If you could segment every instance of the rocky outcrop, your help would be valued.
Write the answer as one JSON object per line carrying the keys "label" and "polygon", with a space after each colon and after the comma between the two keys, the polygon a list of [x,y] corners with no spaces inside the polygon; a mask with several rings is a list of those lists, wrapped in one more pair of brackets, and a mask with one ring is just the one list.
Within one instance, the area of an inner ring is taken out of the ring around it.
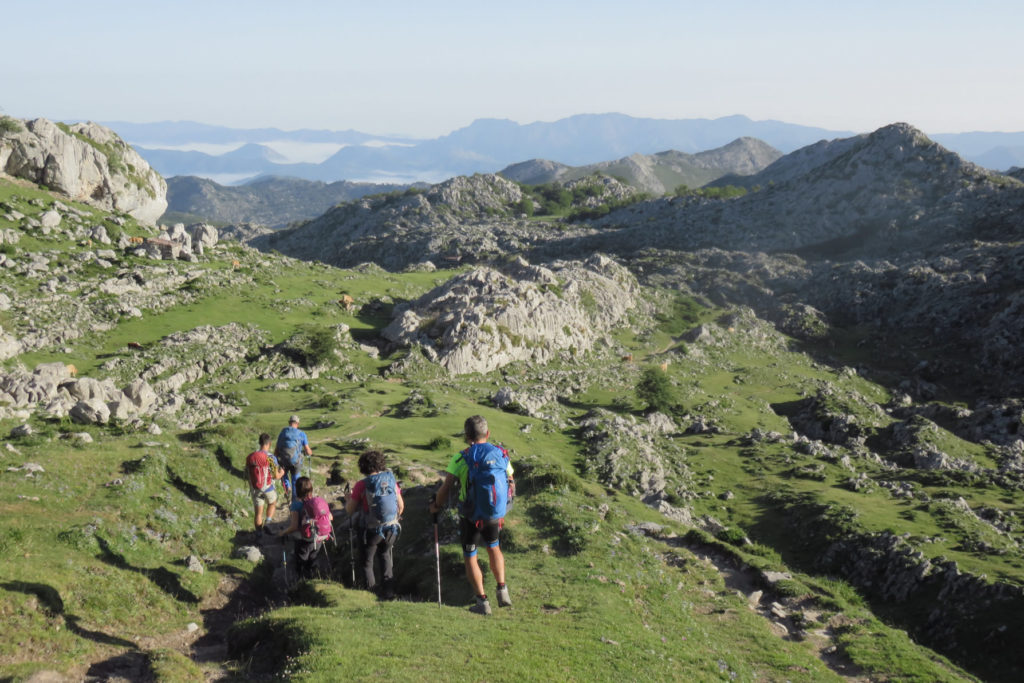
{"label": "rocky outcrop", "polygon": [[109,129],[94,123],[56,124],[44,118],[21,122],[16,132],[0,132],[0,172],[34,182],[66,195],[72,199],[109,211],[128,213],[143,223],[154,224],[166,209],[166,182],[132,148]]}
{"label": "rocky outcrop", "polygon": [[515,361],[547,362],[561,353],[573,355],[589,350],[599,336],[622,320],[626,313],[634,307],[638,286],[634,277],[620,265],[605,257],[597,255],[583,262],[559,262],[547,267],[531,265],[520,259],[499,270],[480,268],[453,278],[409,305],[395,307],[393,322],[382,331],[384,337],[399,346],[420,346],[427,355],[454,374],[490,371]]}

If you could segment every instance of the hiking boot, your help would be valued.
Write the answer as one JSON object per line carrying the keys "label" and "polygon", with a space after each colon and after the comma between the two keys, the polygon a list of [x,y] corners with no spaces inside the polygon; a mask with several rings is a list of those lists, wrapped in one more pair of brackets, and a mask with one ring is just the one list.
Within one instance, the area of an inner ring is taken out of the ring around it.
{"label": "hiking boot", "polygon": [[265,525],[261,528],[263,529],[263,533],[268,536],[273,536],[275,535],[273,531],[269,528],[269,525]]}
{"label": "hiking boot", "polygon": [[497,589],[497,593],[498,605],[501,607],[510,607],[512,604],[510,599],[509,592],[507,586],[504,586]]}
{"label": "hiking boot", "polygon": [[491,615],[492,611],[488,600],[477,597],[474,605],[469,608],[469,611],[473,613],[485,615]]}

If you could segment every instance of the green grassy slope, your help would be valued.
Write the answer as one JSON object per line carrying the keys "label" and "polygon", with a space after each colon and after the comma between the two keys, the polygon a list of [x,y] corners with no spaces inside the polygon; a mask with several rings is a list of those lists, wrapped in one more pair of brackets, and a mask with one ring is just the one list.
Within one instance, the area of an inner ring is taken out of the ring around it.
{"label": "green grassy slope", "polygon": [[[27,421],[35,431],[0,448],[0,607],[9,637],[0,642],[0,676],[19,680],[46,669],[80,678],[134,657],[145,674],[165,681],[218,675],[330,680],[369,672],[415,678],[439,674],[457,680],[834,680],[970,680],[969,674],[909,637],[919,605],[874,605],[814,565],[821,538],[792,531],[819,503],[849,511],[833,533],[900,533],[933,558],[954,559],[962,570],[1020,584],[1022,559],[1011,535],[996,533],[944,502],[963,496],[971,506],[1021,510],[1021,492],[934,473],[900,474],[930,502],[893,497],[883,485],[898,475],[866,456],[854,465],[873,484],[851,491],[847,464],[800,452],[785,440],[750,442],[750,431],[790,433],[783,407],[807,399],[827,383],[836,400],[873,429],[886,430],[892,419],[862,407],[887,401],[887,390],[859,375],[821,364],[748,315],[684,305],[653,289],[647,296],[665,313],[660,323],[639,317],[606,348],[539,368],[517,365],[486,376],[449,377],[424,361],[409,362],[400,373],[386,371],[405,351],[377,360],[356,343],[372,341],[393,303],[414,298],[451,276],[451,272],[387,274],[376,269],[340,270],[257,253],[225,243],[192,265],[125,257],[120,269],[169,268],[187,275],[187,282],[140,318],[115,317],[109,329],[9,359],[5,369],[53,361],[74,362],[80,375],[122,381],[160,357],[161,341],[172,332],[237,323],[258,327],[263,341],[187,388],[229,396],[239,412],[225,421],[181,429],[171,417],[157,417],[159,436],[121,424],[82,427],[67,420],[7,414],[0,422],[0,435]],[[240,471],[259,431],[275,432],[296,411],[306,427],[320,421],[334,425],[310,430],[315,485],[338,508],[343,481],[356,479],[355,458],[368,443],[385,449],[407,492],[408,509],[397,551],[400,601],[384,604],[349,586],[344,532],[333,554],[334,578],[281,591],[274,556],[255,566],[234,552],[250,542],[251,506]],[[520,493],[503,538],[514,605],[485,620],[464,611],[470,600],[451,514],[442,521],[443,607],[436,606],[432,528],[422,510],[452,450],[430,446],[439,437],[458,447],[462,421],[478,412],[513,453]],[[665,461],[671,505],[717,522],[718,534],[667,518],[634,496],[644,455],[629,441],[618,460],[625,485],[611,485],[579,426],[585,415],[609,415],[644,423],[643,408],[632,392],[643,368],[664,362],[677,394],[676,431],[650,442]],[[308,323],[350,326],[353,341],[314,378],[269,377],[268,351]],[[489,398],[504,384],[560,388],[544,419],[495,410]],[[224,586],[237,586],[237,623],[226,636],[231,659],[191,662],[199,638],[223,637]],[[0,200],[32,216],[53,199],[43,191],[0,183]],[[91,247],[29,232],[5,253],[78,252]],[[991,467],[985,449],[937,428],[945,450]],[[990,680],[1007,679],[1008,665],[960,658]],[[715,344],[681,342],[678,336],[701,322],[714,332]],[[686,434],[683,429],[697,415],[718,425],[715,434]],[[346,292],[361,306],[380,299],[381,307],[345,312],[336,302]],[[30,285],[0,270],[0,288],[9,293]],[[7,313],[0,323],[8,333],[26,324]],[[205,573],[188,572],[184,559],[200,557]],[[979,538],[1005,553],[975,553]],[[750,605],[755,590],[764,591],[758,610]],[[766,614],[777,601],[785,618]],[[100,295],[83,285],[83,302]],[[25,476],[29,461],[45,470]],[[62,436],[87,432],[93,442]],[[129,221],[126,234],[146,233]],[[790,572],[779,582],[765,572]]]}

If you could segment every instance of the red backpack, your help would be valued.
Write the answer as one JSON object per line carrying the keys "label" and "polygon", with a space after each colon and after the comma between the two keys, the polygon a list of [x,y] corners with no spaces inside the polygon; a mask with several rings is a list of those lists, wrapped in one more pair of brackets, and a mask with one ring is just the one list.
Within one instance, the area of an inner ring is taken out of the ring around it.
{"label": "red backpack", "polygon": [[267,489],[274,481],[270,459],[267,453],[261,450],[252,453],[247,457],[246,464],[247,471],[250,483],[253,488],[260,491]]}
{"label": "red backpack", "polygon": [[300,521],[300,529],[303,538],[319,541],[325,540],[331,536],[333,532],[331,514],[328,504],[322,497],[316,496],[303,501],[303,510]]}

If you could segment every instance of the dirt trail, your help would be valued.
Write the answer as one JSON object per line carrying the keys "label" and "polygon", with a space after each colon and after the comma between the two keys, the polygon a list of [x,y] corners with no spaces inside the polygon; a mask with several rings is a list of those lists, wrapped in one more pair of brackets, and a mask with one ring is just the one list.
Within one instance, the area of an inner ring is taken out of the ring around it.
{"label": "dirt trail", "polygon": [[810,644],[818,657],[832,671],[852,683],[869,683],[871,679],[864,672],[841,653],[833,639],[831,620],[825,624],[818,621],[823,611],[811,598],[792,598],[774,594],[769,587],[765,588],[765,578],[756,570],[747,566],[738,566],[734,559],[712,547],[688,542],[681,537],[662,537],[655,535],[649,537],[662,541],[671,546],[686,549],[702,562],[714,567],[722,577],[726,587],[745,596],[749,607],[768,621],[771,632],[782,639],[804,641]]}

